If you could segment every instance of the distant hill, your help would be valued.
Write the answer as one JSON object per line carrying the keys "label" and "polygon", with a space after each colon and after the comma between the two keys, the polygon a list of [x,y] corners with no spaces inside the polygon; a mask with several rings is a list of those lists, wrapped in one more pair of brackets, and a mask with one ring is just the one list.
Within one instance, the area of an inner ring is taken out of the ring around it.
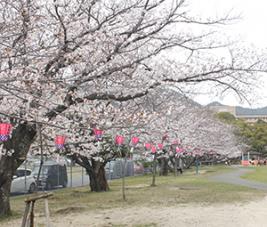
{"label": "distant hill", "polygon": [[208,103],[210,104],[206,105],[207,107],[214,106],[225,106],[219,102],[215,101],[216,102]]}

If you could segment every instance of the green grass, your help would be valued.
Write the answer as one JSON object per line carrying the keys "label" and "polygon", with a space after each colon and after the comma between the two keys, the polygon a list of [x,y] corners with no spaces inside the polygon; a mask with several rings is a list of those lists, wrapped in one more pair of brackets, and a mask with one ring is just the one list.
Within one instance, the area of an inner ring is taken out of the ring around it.
{"label": "green grass", "polygon": [[[129,207],[134,206],[136,207],[145,206],[149,207],[154,206],[173,206],[191,203],[200,203],[204,204],[219,203],[228,203],[244,201],[249,201],[252,199],[262,198],[266,193],[262,191],[251,189],[245,187],[228,184],[213,182],[209,180],[209,176],[223,172],[232,171],[231,167],[219,166],[211,166],[207,167],[201,167],[199,175],[195,175],[194,170],[186,171],[185,174],[175,177],[171,174],[168,176],[157,176],[156,181],[157,187],[151,187],[151,175],[135,177],[130,177],[126,178],[126,202],[122,201],[121,188],[121,179],[110,181],[110,191],[98,193],[90,192],[88,187],[82,187],[69,189],[69,188],[53,191],[54,196],[49,199],[49,204],[50,210],[53,215],[65,215],[77,212],[77,213],[89,210],[106,209],[110,209],[118,207]],[[14,218],[21,217],[25,206],[24,202],[25,196],[11,197],[11,204],[14,214]],[[43,202],[36,202],[36,212],[42,215],[44,212],[44,206]],[[154,223],[145,223],[138,226],[154,226]],[[9,219],[3,219],[4,222]]]}
{"label": "green grass", "polygon": [[259,166],[255,167],[250,167],[248,168],[255,170],[253,171],[252,171],[242,176],[241,178],[254,181],[265,183],[267,183],[267,166]]}

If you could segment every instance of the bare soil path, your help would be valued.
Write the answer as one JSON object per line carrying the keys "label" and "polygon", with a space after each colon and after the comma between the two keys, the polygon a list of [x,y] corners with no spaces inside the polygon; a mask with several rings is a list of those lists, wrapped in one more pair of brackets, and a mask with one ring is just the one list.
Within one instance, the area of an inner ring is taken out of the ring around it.
{"label": "bare soil path", "polygon": [[[112,227],[198,227],[267,227],[267,197],[255,201],[221,204],[208,204],[202,203],[182,204],[178,204],[174,206],[169,206],[165,203],[157,206],[139,206],[115,208],[100,210],[84,210],[78,207],[72,207],[55,216],[52,215],[52,219],[53,227]],[[233,172],[218,175],[211,177],[211,180],[241,185],[262,190],[267,190],[267,185],[262,183],[254,182],[246,180],[240,178],[241,175],[254,170],[240,168],[236,168]],[[1,224],[1,227],[16,227],[21,225],[21,219],[17,219]],[[45,221],[43,216],[36,216],[36,226],[44,226]]]}
{"label": "bare soil path", "polygon": [[[105,227],[121,227],[125,226],[134,227],[179,227],[244,227],[267,227],[267,221],[266,215],[267,211],[267,198],[260,201],[253,201],[249,203],[212,205],[200,204],[191,204],[168,207],[163,206],[155,207],[142,207],[120,208],[105,210],[81,212],[73,212],[69,214],[57,216],[53,218],[53,227]],[[2,227],[15,227],[20,226],[20,220],[14,220],[10,222],[0,226]],[[43,226],[44,220],[42,217],[37,217],[37,226]]]}

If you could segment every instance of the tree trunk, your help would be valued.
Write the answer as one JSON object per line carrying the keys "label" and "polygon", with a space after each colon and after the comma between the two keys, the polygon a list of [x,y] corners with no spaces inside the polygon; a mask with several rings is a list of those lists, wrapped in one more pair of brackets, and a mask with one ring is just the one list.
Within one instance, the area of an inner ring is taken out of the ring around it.
{"label": "tree trunk", "polygon": [[185,169],[189,169],[195,162],[196,158],[195,160],[195,157],[189,157],[186,159],[184,159],[184,167]]}
{"label": "tree trunk", "polygon": [[151,186],[155,187],[156,185],[155,181],[156,179],[156,174],[157,160],[156,155],[154,155],[153,162],[153,167],[152,178],[152,182]]}
{"label": "tree trunk", "polygon": [[174,175],[177,176],[177,170],[178,164],[177,166],[178,161],[176,156],[175,158],[175,162],[174,169]]}
{"label": "tree trunk", "polygon": [[127,160],[125,156],[123,160],[121,160],[122,174],[122,196],[124,201],[126,201],[125,186],[125,172],[126,164]]}
{"label": "tree trunk", "polygon": [[89,176],[90,180],[90,187],[91,191],[98,192],[104,191],[108,191],[109,189],[109,188],[105,173],[105,163],[102,163],[97,161],[93,161],[92,164],[92,168],[86,168],[86,170]]}
{"label": "tree trunk", "polygon": [[11,215],[10,203],[9,199],[10,195],[10,190],[11,182],[7,181],[6,182],[6,183],[2,185],[0,192],[0,217]]}
{"label": "tree trunk", "polygon": [[9,154],[2,155],[0,159],[0,217],[3,216],[10,215],[11,213],[9,200],[11,181],[12,183],[13,176],[16,170],[23,162],[27,158],[27,154],[36,134],[36,130],[34,126],[30,126],[26,123],[19,125],[12,133],[12,138],[5,142],[4,141],[4,145],[3,152],[9,152]]}
{"label": "tree trunk", "polygon": [[79,154],[76,154],[72,156],[72,159],[75,160],[76,163],[86,169],[86,171],[89,176],[90,184],[89,184],[91,191],[96,192],[108,191],[109,189],[108,183],[106,177],[105,171],[105,167],[106,163],[95,161],[93,158],[89,159],[86,157]]}
{"label": "tree trunk", "polygon": [[1,173],[0,184],[0,217],[6,216],[11,214],[10,204],[9,200],[10,194],[10,190],[12,178],[13,177],[12,170],[10,171],[7,169],[2,175]]}
{"label": "tree trunk", "polygon": [[160,161],[160,175],[163,176],[167,176],[168,174],[168,159],[166,158],[161,158]]}

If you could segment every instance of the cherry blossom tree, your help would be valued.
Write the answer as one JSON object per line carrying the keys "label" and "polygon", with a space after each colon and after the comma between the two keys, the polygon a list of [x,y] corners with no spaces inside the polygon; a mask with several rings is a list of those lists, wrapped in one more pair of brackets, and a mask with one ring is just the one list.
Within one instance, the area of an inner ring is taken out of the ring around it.
{"label": "cherry blossom tree", "polygon": [[157,113],[154,115],[155,119],[151,118],[151,123],[146,128],[148,134],[147,141],[156,144],[163,143],[163,153],[161,149],[157,149],[157,158],[160,162],[162,175],[168,175],[168,164],[171,160],[172,168],[173,168],[175,164],[174,159],[177,147],[182,149],[185,155],[181,158],[191,160],[187,166],[188,167],[198,158],[210,156],[215,159],[216,158],[235,157],[239,156],[244,148],[244,146],[236,136],[234,127],[232,127],[217,120],[213,113],[191,100],[184,97],[180,93],[170,89],[158,89],[162,99],[157,98],[158,96],[153,93],[147,96],[148,101],[146,102],[147,108],[151,109],[151,104]]}
{"label": "cherry blossom tree", "polygon": [[[0,0],[0,76],[1,122],[10,122],[13,127],[11,138],[1,144],[0,173],[0,216],[10,213],[9,194],[12,177],[16,169],[25,159],[27,154],[37,137],[37,129],[49,137],[62,132],[68,132],[68,140],[73,144],[80,142],[75,131],[86,128],[86,136],[89,125],[96,124],[101,127],[107,116],[114,116],[107,128],[116,128],[116,122],[127,122],[124,117],[130,121],[129,114],[138,108],[130,108],[121,115],[116,113],[113,103],[133,103],[140,98],[147,96],[152,90],[165,84],[179,84],[178,88],[186,92],[191,86],[203,82],[211,82],[227,90],[229,89],[241,94],[244,87],[257,73],[265,70],[265,66],[262,62],[263,58],[257,54],[249,53],[242,55],[236,51],[231,51],[230,61],[223,58],[211,58],[210,50],[226,47],[229,43],[217,39],[214,25],[222,25],[233,19],[228,15],[220,18],[197,19],[191,14],[185,0],[66,0],[50,0],[46,1],[36,0]],[[195,25],[207,28],[194,33],[190,32]],[[85,149],[95,151],[89,137]],[[174,60],[168,57],[178,52],[183,56]],[[103,106],[107,106],[102,114],[98,115]]]}

